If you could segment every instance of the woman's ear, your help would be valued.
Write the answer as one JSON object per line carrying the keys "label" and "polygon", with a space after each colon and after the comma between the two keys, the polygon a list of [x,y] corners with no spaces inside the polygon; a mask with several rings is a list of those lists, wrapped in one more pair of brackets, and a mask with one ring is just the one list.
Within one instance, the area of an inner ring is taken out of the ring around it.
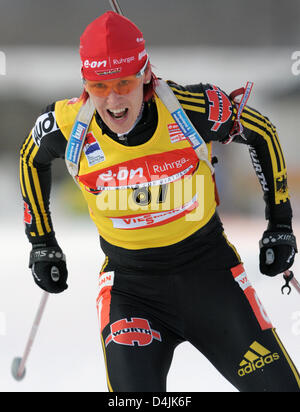
{"label": "woman's ear", "polygon": [[151,67],[150,64],[148,64],[146,69],[145,71],[144,84],[149,84],[151,81],[152,75],[151,71]]}
{"label": "woman's ear", "polygon": [[82,84],[86,93],[88,93],[88,91],[86,87],[86,80],[82,78]]}

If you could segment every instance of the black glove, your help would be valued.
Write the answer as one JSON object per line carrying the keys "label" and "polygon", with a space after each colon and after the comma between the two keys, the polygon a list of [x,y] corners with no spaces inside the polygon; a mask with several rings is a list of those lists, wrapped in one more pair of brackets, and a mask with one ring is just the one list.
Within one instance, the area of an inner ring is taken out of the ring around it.
{"label": "black glove", "polygon": [[57,294],[62,292],[68,288],[67,282],[68,274],[65,256],[58,245],[54,246],[33,245],[33,247],[30,256],[29,268],[31,268],[33,277],[35,282],[39,287],[47,292]]}
{"label": "black glove", "polygon": [[293,265],[295,256],[297,249],[296,239],[293,233],[291,225],[277,224],[272,224],[270,223],[267,230],[263,234],[263,236],[259,243],[260,249],[260,272],[268,276],[275,276],[289,269]]}

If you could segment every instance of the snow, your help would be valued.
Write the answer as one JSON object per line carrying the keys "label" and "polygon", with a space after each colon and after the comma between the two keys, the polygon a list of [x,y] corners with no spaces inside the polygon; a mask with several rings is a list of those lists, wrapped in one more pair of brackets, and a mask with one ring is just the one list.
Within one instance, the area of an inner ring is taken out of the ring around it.
{"label": "snow", "polygon": [[[0,243],[2,251],[0,285],[0,391],[14,392],[107,392],[105,370],[98,328],[96,308],[97,280],[98,272],[104,257],[100,251],[97,234],[92,222],[84,218],[75,220],[66,216],[59,216],[56,220],[57,234],[68,259],[69,277],[69,288],[63,295],[51,295],[27,364],[27,374],[23,382],[17,382],[11,377],[10,369],[13,358],[22,355],[42,293],[34,284],[28,266],[28,255],[30,248],[24,235],[22,222],[17,223],[11,219],[1,221]],[[247,272],[277,331],[296,366],[300,367],[300,297],[294,290],[290,296],[283,296],[280,291],[283,281],[281,277],[270,278],[260,275],[257,267],[258,255],[258,242],[266,223],[251,217],[243,218],[224,216],[225,229],[230,241],[236,245],[244,261]],[[168,380],[168,392],[236,392],[235,388],[225,380],[195,348],[188,343],[183,343],[176,349]],[[300,273],[298,262],[294,266],[295,274]],[[296,224],[295,233],[299,232],[300,224]]]}

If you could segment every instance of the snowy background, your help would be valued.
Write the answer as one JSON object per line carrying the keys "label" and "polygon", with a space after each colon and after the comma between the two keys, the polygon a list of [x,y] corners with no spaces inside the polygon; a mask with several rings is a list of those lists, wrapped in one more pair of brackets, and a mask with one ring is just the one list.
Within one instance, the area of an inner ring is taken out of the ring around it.
{"label": "snowy background", "polygon": [[[107,2],[89,1],[87,6],[78,1],[51,2],[51,7],[36,0],[2,0],[3,6],[0,18],[0,49],[6,54],[6,76],[0,75],[0,251],[1,261],[0,284],[0,391],[91,392],[107,391],[104,364],[98,329],[96,306],[98,272],[104,258],[99,249],[98,235],[87,214],[78,190],[66,173],[63,162],[54,163],[53,174],[54,182],[51,200],[51,209],[58,240],[67,256],[69,273],[69,289],[63,294],[50,297],[28,362],[26,378],[20,384],[14,381],[10,373],[12,358],[22,355],[42,293],[34,284],[28,266],[30,247],[25,236],[22,219],[23,211],[18,181],[18,152],[23,140],[43,107],[55,100],[79,95],[81,90],[79,70],[80,64],[77,53],[79,35],[87,23],[107,9]],[[181,1],[173,0],[172,17],[167,3],[156,0],[142,2],[147,13],[138,12],[136,8],[142,1],[132,0],[126,6],[128,16],[133,18],[144,31],[156,75],[182,83],[211,82],[229,92],[246,84],[248,79],[255,83],[249,104],[270,118],[277,127],[288,166],[288,179],[294,213],[294,232],[300,241],[300,173],[299,150],[300,76],[292,72],[292,54],[300,48],[299,24],[300,6],[298,1],[288,0],[250,2],[235,0],[209,2],[204,0],[186,2],[188,6],[183,10]],[[258,242],[266,226],[261,190],[251,165],[247,147],[233,144],[227,147],[216,145],[215,149],[219,157],[217,176],[222,202],[220,211],[229,240],[236,246],[245,264],[246,271],[278,333],[295,364],[300,370],[300,298],[294,290],[290,296],[281,295],[282,277],[268,278],[260,275],[258,268]],[[168,391],[216,392],[236,391],[190,344],[184,343],[176,349],[168,380]],[[300,279],[300,261],[297,255],[294,274]],[[236,26],[227,26],[233,11],[241,14],[234,18]],[[196,21],[201,14],[207,16],[199,25]],[[80,21],[71,16],[71,2],[74,8],[72,16],[81,15]],[[182,25],[182,19],[190,18],[190,25]],[[167,22],[165,34],[161,32],[162,22]],[[153,11],[157,20],[148,16]]]}

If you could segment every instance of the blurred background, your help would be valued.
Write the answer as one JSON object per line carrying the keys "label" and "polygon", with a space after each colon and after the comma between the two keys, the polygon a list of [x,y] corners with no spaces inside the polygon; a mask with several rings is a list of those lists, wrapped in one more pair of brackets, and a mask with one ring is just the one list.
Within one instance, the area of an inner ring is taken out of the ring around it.
{"label": "blurred background", "polygon": [[[300,2],[296,0],[266,0],[262,1],[216,0],[159,1],[119,0],[126,15],[136,23],[144,33],[149,53],[157,75],[185,84],[197,82],[214,83],[228,93],[246,84],[247,80],[255,82],[249,105],[268,116],[277,127],[288,165],[289,186],[293,201],[295,215],[299,217],[299,156],[298,121],[300,90],[300,76],[292,74],[293,52],[300,50]],[[0,31],[0,50],[6,54],[6,76],[0,76],[0,101],[1,113],[0,132],[1,140],[0,165],[4,170],[1,174],[1,185],[16,181],[18,150],[25,136],[29,132],[41,110],[55,100],[81,95],[80,63],[78,52],[79,38],[85,27],[95,18],[109,9],[109,1],[54,0],[50,2],[33,0],[1,0]],[[234,144],[226,148],[216,144],[214,148],[220,159],[217,171],[222,201],[221,210],[232,213],[261,214],[264,208],[260,186],[251,166],[247,148]],[[63,162],[57,162],[54,169],[54,180],[75,197],[79,195],[66,175]],[[7,213],[8,202],[1,202],[1,213]],[[77,198],[76,206],[80,207],[80,202]]]}
{"label": "blurred background", "polygon": [[[228,93],[246,84],[247,80],[255,82],[249,104],[268,117],[276,125],[288,166],[288,179],[295,219],[295,231],[299,239],[300,203],[299,121],[300,109],[300,76],[295,68],[294,52],[300,50],[300,2],[296,0],[183,0],[118,0],[124,13],[138,25],[144,34],[156,75],[184,84],[204,82],[214,83]],[[78,53],[79,37],[87,25],[95,18],[110,9],[108,0],[54,0],[50,2],[37,0],[0,0],[0,52],[6,56],[6,75],[0,74],[0,185],[1,189],[0,218],[1,232],[0,237],[3,268],[0,279],[0,320],[4,319],[0,328],[0,343],[8,350],[20,350],[36,306],[26,304],[29,295],[37,305],[40,293],[32,284],[29,271],[25,277],[29,248],[23,230],[23,215],[18,179],[18,158],[20,146],[43,108],[56,100],[77,96],[81,94],[80,62]],[[71,282],[77,300],[82,290],[82,276],[88,267],[91,272],[85,291],[87,306],[81,307],[67,294],[74,317],[53,320],[53,331],[57,323],[60,332],[68,334],[66,322],[70,323],[78,340],[86,325],[86,319],[94,308],[96,277],[102,257],[99,253],[97,234],[88,218],[80,193],[67,173],[63,161],[56,161],[53,168],[52,213],[57,234],[70,260],[70,267],[74,274]],[[219,158],[217,177],[221,199],[220,211],[227,223],[227,230],[238,247],[242,236],[244,243],[245,259],[257,274],[257,243],[265,227],[262,191],[252,167],[248,151],[244,145],[233,144],[226,146],[215,144],[214,149]],[[91,370],[89,365],[81,374],[77,387],[93,388],[87,380]],[[20,307],[14,306],[18,299],[27,322],[20,321]],[[67,311],[67,303],[58,297],[63,314]],[[7,379],[6,388],[13,391],[18,389]],[[88,358],[95,349],[82,347]],[[84,247],[78,240],[78,227],[84,239]],[[47,381],[42,388],[46,390],[54,387]],[[0,359],[7,365],[7,355],[0,349],[4,357]],[[35,360],[36,364],[41,365],[42,353]],[[270,297],[270,312],[276,310]],[[292,349],[298,345],[298,341],[290,344]],[[75,353],[69,368],[74,367]],[[291,305],[290,314],[297,309]],[[90,366],[95,364],[92,356]],[[95,375],[100,366],[96,364]],[[220,388],[231,389],[221,384]],[[66,351],[70,349],[66,343]]]}

